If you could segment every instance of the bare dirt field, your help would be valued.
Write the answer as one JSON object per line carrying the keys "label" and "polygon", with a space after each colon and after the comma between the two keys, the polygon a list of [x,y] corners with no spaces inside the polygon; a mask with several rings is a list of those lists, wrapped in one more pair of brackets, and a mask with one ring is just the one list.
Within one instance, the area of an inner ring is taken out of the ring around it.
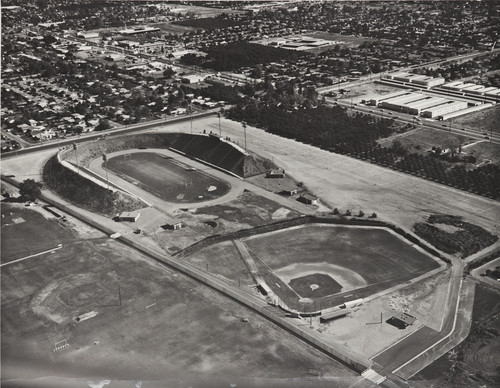
{"label": "bare dirt field", "polygon": [[[152,262],[107,237],[71,243],[58,251],[40,256],[36,261],[27,260],[5,267],[1,272],[2,342],[2,387],[5,380],[43,376],[70,376],[90,378],[131,379],[137,380],[188,377],[210,379],[222,376],[286,378],[321,375],[328,376],[353,377],[354,373],[243,307],[192,280]],[[90,319],[77,321],[76,317],[85,317],[86,312]]]}
{"label": "bare dirt field", "polygon": [[453,119],[453,125],[460,126],[469,127],[480,131],[484,131],[489,136],[491,131],[496,133],[500,133],[500,125],[498,124],[500,121],[500,106],[496,105],[496,106],[466,115],[457,117]]}
{"label": "bare dirt field", "polygon": [[[374,211],[382,218],[395,223],[409,230],[415,222],[420,222],[428,213],[440,213],[464,216],[464,220],[481,226],[492,232],[500,214],[500,208],[497,202],[426,180],[374,165],[369,163],[333,153],[308,145],[269,134],[262,130],[247,126],[247,144],[249,149],[269,159],[274,158],[274,163],[290,172],[296,180],[301,181],[316,195],[332,208],[337,207],[342,211],[349,209],[363,209],[367,215]],[[243,145],[243,132],[240,123],[228,120],[221,120],[222,136],[227,136]],[[208,117],[193,122],[194,131],[218,131],[218,117]],[[175,130],[189,130],[189,122],[177,125]]]}
{"label": "bare dirt field", "polygon": [[400,88],[375,82],[371,82],[369,83],[365,83],[361,85],[350,88],[348,94],[344,95],[343,99],[349,100],[353,97],[353,102],[359,103],[363,99],[375,96],[376,95],[384,95],[395,92],[404,90]]}

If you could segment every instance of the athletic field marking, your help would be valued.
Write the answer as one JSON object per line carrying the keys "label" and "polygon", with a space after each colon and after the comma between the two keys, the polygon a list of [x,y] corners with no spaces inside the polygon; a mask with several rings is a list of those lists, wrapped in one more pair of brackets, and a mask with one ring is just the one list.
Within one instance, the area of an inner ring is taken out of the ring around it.
{"label": "athletic field marking", "polygon": [[38,253],[34,254],[12,261],[6,263],[0,264],[0,268],[1,267],[19,262],[44,254],[58,250],[62,248],[63,247],[62,244],[59,244],[58,247],[54,248]]}

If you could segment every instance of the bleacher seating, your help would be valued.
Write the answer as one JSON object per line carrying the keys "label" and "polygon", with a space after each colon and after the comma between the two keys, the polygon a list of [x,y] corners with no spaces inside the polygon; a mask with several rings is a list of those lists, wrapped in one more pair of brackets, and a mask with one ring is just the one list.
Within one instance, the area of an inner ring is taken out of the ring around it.
{"label": "bleacher seating", "polygon": [[225,170],[230,171],[239,176],[244,177],[244,167],[245,155],[230,144],[222,141],[217,138],[209,136],[201,135],[181,134],[171,143],[171,148],[182,152],[191,157],[197,158],[219,167]]}

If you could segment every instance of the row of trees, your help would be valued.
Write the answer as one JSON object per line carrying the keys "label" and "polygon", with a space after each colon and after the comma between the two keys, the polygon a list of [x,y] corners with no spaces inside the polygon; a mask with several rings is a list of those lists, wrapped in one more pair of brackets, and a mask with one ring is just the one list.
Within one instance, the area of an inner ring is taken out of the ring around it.
{"label": "row of trees", "polygon": [[291,61],[296,61],[302,54],[295,51],[278,48],[245,42],[237,42],[226,45],[214,46],[209,49],[206,56],[197,56],[194,54],[186,54],[180,58],[181,62],[188,65],[196,65],[212,69],[218,71],[232,71],[237,70],[243,67],[253,67],[260,64],[284,60]]}

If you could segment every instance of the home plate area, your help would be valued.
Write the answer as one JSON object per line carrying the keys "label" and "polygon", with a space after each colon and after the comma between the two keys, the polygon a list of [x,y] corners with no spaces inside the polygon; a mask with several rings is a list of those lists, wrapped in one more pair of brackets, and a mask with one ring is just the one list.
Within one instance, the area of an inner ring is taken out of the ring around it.
{"label": "home plate area", "polygon": [[347,268],[329,263],[323,262],[321,263],[295,263],[274,271],[275,275],[279,278],[298,294],[300,298],[304,301],[308,299],[315,299],[331,295],[364,287],[366,286],[366,281],[357,273]]}
{"label": "home plate area", "polygon": [[313,299],[338,293],[342,291],[342,286],[329,275],[317,273],[318,274],[314,274],[292,279],[288,284],[293,290],[303,298],[313,298]]}

